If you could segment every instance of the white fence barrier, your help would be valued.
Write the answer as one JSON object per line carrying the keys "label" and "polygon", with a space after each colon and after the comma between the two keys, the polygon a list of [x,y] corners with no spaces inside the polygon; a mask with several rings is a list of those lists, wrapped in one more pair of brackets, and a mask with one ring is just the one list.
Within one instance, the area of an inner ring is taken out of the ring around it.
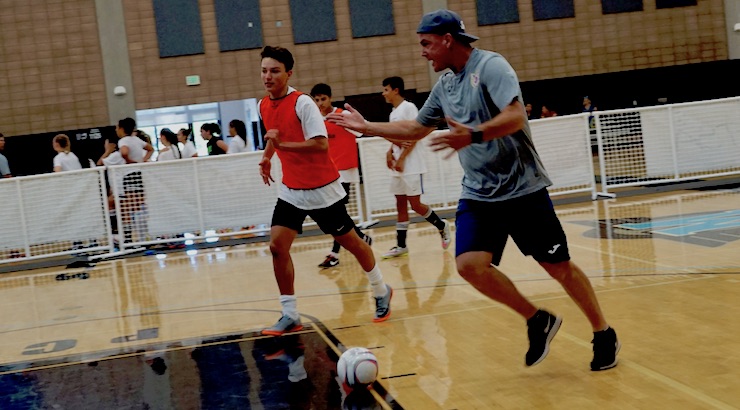
{"label": "white fence barrier", "polygon": [[[276,155],[273,159],[272,173],[277,183],[269,187],[264,185],[257,171],[262,152],[110,167],[110,175],[121,251],[145,245],[164,243],[182,243],[188,240],[216,241],[220,237],[238,237],[267,234],[281,176],[281,168]],[[603,195],[612,195],[609,190],[619,187],[681,181],[698,178],[740,174],[740,97],[692,103],[594,113]],[[73,254],[79,252],[114,252],[114,242],[103,168],[0,180],[0,264],[18,261]],[[596,187],[587,116],[579,115],[530,121],[534,143],[553,182],[552,196],[587,191],[595,199]],[[396,215],[395,198],[389,192],[390,171],[386,168],[385,155],[390,143],[380,138],[363,138],[358,140],[365,192],[353,185],[348,210],[357,223],[367,223],[375,218]],[[428,169],[424,179],[424,201],[437,209],[454,209],[461,191],[462,170],[456,155],[446,160],[444,154],[431,153],[423,140],[417,149],[423,150]]]}
{"label": "white fence barrier", "polygon": [[[269,231],[274,206],[277,200],[279,186],[282,176],[280,162],[277,155],[273,156],[271,174],[276,183],[266,186],[259,174],[259,163],[262,157],[262,151],[239,154],[189,159],[157,163],[135,164],[111,167],[111,178],[115,181],[114,192],[119,230],[122,248],[163,243],[180,243],[187,240],[198,240],[217,241],[219,237],[242,238],[257,235],[264,235]],[[361,209],[356,191],[353,186],[347,208],[354,221],[362,222]],[[133,185],[125,183],[127,176],[139,174],[141,179]],[[308,217],[303,226],[316,225]]]}
{"label": "white fence barrier", "polygon": [[107,197],[104,193],[105,182],[102,169],[97,169],[48,174],[0,180],[0,263],[43,258],[74,253],[84,249],[88,251],[112,251],[112,240],[110,222],[108,215]]}
{"label": "white fence barrier", "polygon": [[[591,193],[592,200],[596,198],[596,186],[587,115],[576,115],[549,119],[530,121],[533,141],[553,183],[549,190],[552,196],[584,192]],[[396,206],[395,197],[389,192],[391,173],[386,164],[386,153],[391,143],[381,138],[374,137],[358,139],[363,175],[363,181],[368,219],[396,215]],[[416,149],[422,150],[428,171],[423,177],[423,201],[435,209],[446,210],[455,208],[462,190],[461,184],[463,172],[456,153],[447,159],[445,153],[433,153],[427,147],[427,138],[418,143]],[[443,132],[435,131],[430,136]]]}
{"label": "white fence barrier", "polygon": [[600,165],[601,169],[602,194],[611,195],[608,190],[622,187],[663,183],[740,174],[740,97],[724,99],[635,109],[595,112]]}

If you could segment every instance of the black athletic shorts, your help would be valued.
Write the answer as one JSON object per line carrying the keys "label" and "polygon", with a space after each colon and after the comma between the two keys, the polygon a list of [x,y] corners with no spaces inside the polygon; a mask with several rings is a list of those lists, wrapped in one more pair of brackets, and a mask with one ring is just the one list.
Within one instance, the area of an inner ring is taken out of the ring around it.
{"label": "black athletic shorts", "polygon": [[345,234],[354,229],[354,222],[347,212],[345,205],[341,200],[325,208],[310,210],[304,210],[299,208],[279,198],[274,211],[271,226],[283,226],[294,230],[300,234],[302,231],[302,226],[306,216],[310,216],[324,233],[334,236],[340,236]]}
{"label": "black athletic shorts", "polygon": [[341,184],[344,189],[346,193],[346,196],[342,199],[342,203],[346,205],[347,204],[349,203],[351,186],[351,183],[345,182],[341,182]]}

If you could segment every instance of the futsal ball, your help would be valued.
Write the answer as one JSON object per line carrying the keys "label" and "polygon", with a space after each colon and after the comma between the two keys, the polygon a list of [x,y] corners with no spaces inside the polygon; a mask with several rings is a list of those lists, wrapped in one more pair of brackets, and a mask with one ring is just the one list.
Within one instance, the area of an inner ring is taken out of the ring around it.
{"label": "futsal ball", "polygon": [[377,359],[371,351],[365,348],[355,347],[347,350],[341,355],[337,364],[337,371],[339,379],[343,384],[352,389],[359,387],[368,385],[376,380],[378,372],[378,368]]}

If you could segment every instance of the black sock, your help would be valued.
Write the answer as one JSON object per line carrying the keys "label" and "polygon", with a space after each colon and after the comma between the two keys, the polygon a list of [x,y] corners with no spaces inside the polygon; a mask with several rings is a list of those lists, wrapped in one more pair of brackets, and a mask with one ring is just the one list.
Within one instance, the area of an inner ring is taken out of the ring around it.
{"label": "black sock", "polygon": [[361,231],[361,229],[359,227],[355,226],[354,229],[357,234],[360,238],[364,240],[366,235],[365,234],[365,233]]}
{"label": "black sock", "polygon": [[409,222],[400,222],[398,223],[397,224],[397,246],[402,248],[406,248],[407,247],[406,243],[407,233]]}
{"label": "black sock", "polygon": [[338,253],[340,249],[340,243],[335,240],[333,244],[332,251],[334,254],[338,254]]}
{"label": "black sock", "polygon": [[433,225],[439,230],[442,231],[445,227],[445,222],[441,219],[439,217],[430,207],[429,210],[430,210],[429,215],[424,215],[425,219]]}

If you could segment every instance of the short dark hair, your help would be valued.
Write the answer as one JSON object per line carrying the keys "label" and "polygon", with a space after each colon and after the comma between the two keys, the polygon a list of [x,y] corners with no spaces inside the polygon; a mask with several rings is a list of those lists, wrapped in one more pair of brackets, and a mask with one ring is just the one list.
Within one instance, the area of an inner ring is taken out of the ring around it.
{"label": "short dark hair", "polygon": [[136,128],[136,121],[133,119],[129,117],[119,120],[118,125],[121,129],[123,129],[125,134],[128,135],[132,135],[132,134]]}
{"label": "short dark hair", "polygon": [[292,71],[294,64],[294,59],[290,51],[284,48],[277,46],[265,46],[261,53],[261,58],[273,58],[279,62],[284,64],[286,71]]}
{"label": "short dark hair", "polygon": [[399,93],[403,93],[405,89],[404,86],[404,82],[402,78],[397,76],[392,76],[394,77],[389,77],[384,79],[382,83],[383,86],[390,86],[392,90],[393,89],[398,89]]}
{"label": "short dark hair", "polygon": [[325,95],[329,97],[330,97],[332,96],[332,92],[331,87],[327,84],[323,83],[319,83],[315,85],[314,85],[310,93],[311,96],[314,97],[317,95]]}

